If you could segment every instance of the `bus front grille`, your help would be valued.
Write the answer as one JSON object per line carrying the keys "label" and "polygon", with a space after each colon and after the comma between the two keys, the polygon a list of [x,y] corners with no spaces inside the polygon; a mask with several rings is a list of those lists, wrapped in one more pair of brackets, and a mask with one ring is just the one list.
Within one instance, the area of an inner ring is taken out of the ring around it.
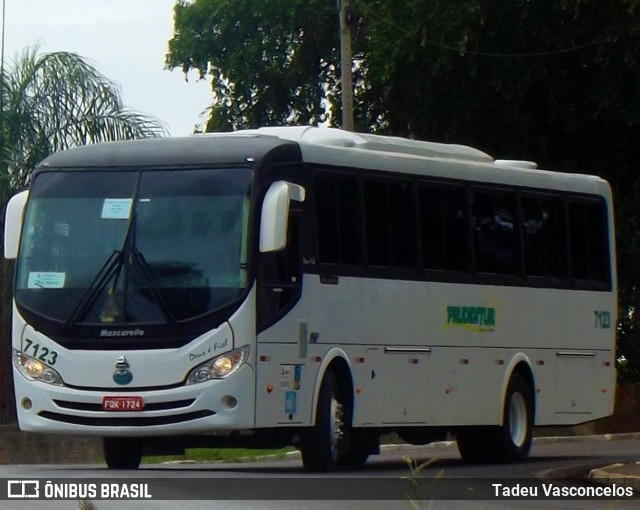
{"label": "bus front grille", "polygon": [[139,427],[165,425],[185,422],[210,416],[215,415],[215,411],[205,410],[176,415],[172,415],[155,417],[146,416],[120,417],[93,417],[75,416],[46,411],[43,411],[37,414],[43,418],[54,421],[71,424],[87,426],[104,427]]}

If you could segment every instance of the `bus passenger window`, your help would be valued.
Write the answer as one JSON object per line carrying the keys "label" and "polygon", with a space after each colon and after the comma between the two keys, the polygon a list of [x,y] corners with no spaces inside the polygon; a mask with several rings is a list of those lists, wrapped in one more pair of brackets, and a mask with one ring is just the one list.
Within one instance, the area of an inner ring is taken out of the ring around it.
{"label": "bus passenger window", "polygon": [[359,214],[360,208],[357,181],[353,176],[338,176],[317,174],[315,180],[315,190],[317,233],[318,253],[320,262],[327,264],[361,265],[360,223]]}
{"label": "bus passenger window", "polygon": [[364,208],[366,239],[366,243],[368,262],[370,266],[388,267],[392,265],[391,240],[390,209],[387,188],[385,183],[377,181],[369,181],[364,183]]}
{"label": "bus passenger window", "polygon": [[515,201],[513,193],[507,192],[483,192],[473,192],[472,205],[472,220],[474,240],[476,270],[481,273],[514,274],[519,271],[519,256],[516,229],[516,218]]}
{"label": "bus passenger window", "polygon": [[558,197],[539,197],[531,195],[524,195],[521,200],[522,224],[524,247],[525,271],[528,276],[560,278],[567,276],[566,252],[565,216],[562,200]]}
{"label": "bus passenger window", "polygon": [[407,182],[394,182],[389,185],[390,218],[391,224],[393,266],[397,268],[412,268],[416,266],[417,257],[416,226],[416,217],[414,201],[413,187]]}
{"label": "bus passenger window", "polygon": [[576,201],[569,202],[569,216],[572,275],[574,279],[605,283],[608,279],[607,268],[609,263],[608,256],[606,215],[603,203],[591,201]]}
{"label": "bus passenger window", "polygon": [[443,187],[421,186],[418,191],[419,196],[422,251],[422,268],[431,270],[464,271],[467,267],[468,240],[467,229],[466,196],[463,187]]}
{"label": "bus passenger window", "polygon": [[414,268],[417,260],[416,253],[416,220],[413,189],[409,182],[397,181],[388,182],[375,180],[364,181],[364,209],[367,253],[369,266],[390,267],[401,269]]}

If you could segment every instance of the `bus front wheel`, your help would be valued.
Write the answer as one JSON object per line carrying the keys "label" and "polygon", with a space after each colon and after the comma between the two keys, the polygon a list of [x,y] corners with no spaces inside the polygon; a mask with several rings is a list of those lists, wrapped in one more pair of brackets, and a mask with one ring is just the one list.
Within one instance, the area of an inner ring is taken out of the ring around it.
{"label": "bus front wheel", "polygon": [[331,471],[338,465],[341,452],[345,449],[345,444],[349,435],[350,411],[344,395],[340,390],[333,372],[328,371],[325,375],[321,384],[316,412],[315,426],[309,428],[302,433],[300,447],[303,465],[305,469],[312,471]]}
{"label": "bus front wheel", "polygon": [[106,464],[111,469],[135,470],[139,467],[142,457],[142,444],[139,439],[131,438],[103,437],[103,451]]}

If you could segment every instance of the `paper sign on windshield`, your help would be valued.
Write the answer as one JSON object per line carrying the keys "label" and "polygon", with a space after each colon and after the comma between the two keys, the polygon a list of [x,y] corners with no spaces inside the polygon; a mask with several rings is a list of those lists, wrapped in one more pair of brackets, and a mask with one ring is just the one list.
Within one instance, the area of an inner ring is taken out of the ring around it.
{"label": "paper sign on windshield", "polygon": [[102,219],[129,219],[132,203],[132,198],[120,199],[110,199],[108,198],[104,200],[101,216]]}
{"label": "paper sign on windshield", "polygon": [[30,272],[28,279],[28,288],[63,288],[66,274],[61,272]]}

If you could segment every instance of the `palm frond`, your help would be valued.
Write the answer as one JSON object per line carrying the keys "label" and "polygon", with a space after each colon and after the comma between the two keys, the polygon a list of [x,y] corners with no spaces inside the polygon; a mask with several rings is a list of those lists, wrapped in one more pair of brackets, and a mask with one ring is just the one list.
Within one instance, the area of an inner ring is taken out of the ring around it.
{"label": "palm frond", "polygon": [[166,129],[158,119],[129,109],[123,105],[119,86],[100,73],[92,63],[77,54],[69,52],[55,52],[38,55],[38,46],[27,49],[8,66],[0,77],[0,186],[11,191],[28,184],[31,172],[38,162],[54,152],[75,146],[114,140],[166,136]]}
{"label": "palm frond", "polygon": [[97,507],[89,500],[82,500],[78,502],[78,509],[81,510],[97,510]]}

